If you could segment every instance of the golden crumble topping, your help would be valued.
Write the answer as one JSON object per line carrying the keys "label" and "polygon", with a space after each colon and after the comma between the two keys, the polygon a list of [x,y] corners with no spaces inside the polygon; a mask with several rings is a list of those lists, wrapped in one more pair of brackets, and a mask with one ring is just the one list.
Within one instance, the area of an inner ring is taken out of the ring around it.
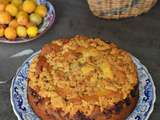
{"label": "golden crumble topping", "polygon": [[57,109],[59,108],[63,110],[66,114],[69,113],[73,115],[78,111],[84,112],[87,116],[91,114],[95,106],[99,106],[102,112],[106,108],[111,106],[120,101],[126,98],[133,88],[137,83],[137,75],[135,66],[131,59],[130,54],[123,50],[118,48],[115,44],[111,43],[105,42],[98,38],[93,39],[82,36],[77,36],[69,40],[65,39],[56,40],[51,43],[44,46],[41,51],[39,55],[33,60],[29,70],[29,86],[37,92],[41,97],[45,98],[49,98],[50,103],[46,102],[45,106],[51,108]]}

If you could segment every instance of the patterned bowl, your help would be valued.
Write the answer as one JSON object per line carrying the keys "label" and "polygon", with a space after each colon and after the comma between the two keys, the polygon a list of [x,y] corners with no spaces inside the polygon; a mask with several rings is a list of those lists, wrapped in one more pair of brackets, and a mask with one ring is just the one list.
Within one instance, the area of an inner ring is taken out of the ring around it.
{"label": "patterned bowl", "polygon": [[48,10],[48,12],[46,16],[44,17],[43,22],[39,27],[38,35],[36,37],[32,38],[27,38],[29,37],[25,38],[17,38],[13,41],[9,40],[8,39],[4,37],[0,37],[0,43],[23,43],[31,41],[36,39],[46,32],[52,25],[54,23],[56,15],[55,14],[55,10],[53,5],[47,0],[37,0],[37,3],[40,4],[45,4],[47,6]]}
{"label": "patterned bowl", "polygon": [[[39,52],[37,52],[27,59],[18,70],[14,78],[13,78],[10,90],[11,96],[11,102],[14,112],[18,118],[18,120],[41,120],[37,116],[32,110],[28,102],[27,97],[27,78],[28,70],[33,58],[39,54]],[[139,80],[139,99],[137,105],[134,110],[127,119],[128,120],[147,120],[152,112],[154,107],[154,105],[156,98],[155,87],[151,76],[145,66],[141,64],[139,60],[133,56],[133,60],[137,67],[138,74]]]}

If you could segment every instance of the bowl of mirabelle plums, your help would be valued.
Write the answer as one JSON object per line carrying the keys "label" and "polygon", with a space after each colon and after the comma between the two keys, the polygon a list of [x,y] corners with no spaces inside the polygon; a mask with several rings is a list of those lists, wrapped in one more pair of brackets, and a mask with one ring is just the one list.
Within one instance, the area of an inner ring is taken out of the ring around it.
{"label": "bowl of mirabelle plums", "polygon": [[55,10],[53,5],[47,0],[0,0],[0,42],[3,43],[22,43],[34,40],[41,36],[43,34],[51,27],[55,20]]}

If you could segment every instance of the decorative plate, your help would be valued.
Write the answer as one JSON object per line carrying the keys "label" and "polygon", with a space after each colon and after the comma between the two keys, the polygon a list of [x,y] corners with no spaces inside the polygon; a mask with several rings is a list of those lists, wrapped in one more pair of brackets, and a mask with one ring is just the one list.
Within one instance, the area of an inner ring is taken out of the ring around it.
{"label": "decorative plate", "polygon": [[[15,113],[18,118],[18,120],[40,120],[32,110],[29,104],[28,105],[27,94],[27,74],[28,70],[33,58],[38,55],[39,52],[37,52],[27,59],[18,70],[15,77],[13,78],[10,90],[11,94],[11,103],[13,107],[13,109]],[[139,81],[139,100],[135,109],[134,110],[127,119],[128,120],[147,120],[152,112],[154,107],[154,105],[156,98],[155,87],[151,76],[145,66],[141,64],[139,60],[137,58],[133,57],[132,57],[135,64],[136,64],[138,73]]]}
{"label": "decorative plate", "polygon": [[46,32],[52,25],[54,23],[56,15],[55,14],[55,10],[53,5],[47,0],[36,0],[38,4],[45,4],[47,6],[48,10],[48,12],[46,16],[44,17],[43,22],[39,27],[38,35],[36,37],[30,38],[26,37],[28,38],[17,38],[13,41],[9,40],[8,39],[4,37],[0,37],[0,43],[23,43],[31,41],[36,39]]}

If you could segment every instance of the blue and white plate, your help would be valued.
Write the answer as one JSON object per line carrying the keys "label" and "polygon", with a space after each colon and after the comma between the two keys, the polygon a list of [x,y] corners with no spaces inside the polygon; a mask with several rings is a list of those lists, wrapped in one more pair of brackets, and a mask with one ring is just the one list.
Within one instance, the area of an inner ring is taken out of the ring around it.
{"label": "blue and white plate", "polygon": [[20,38],[18,37],[14,40],[8,40],[8,39],[4,37],[0,37],[0,43],[23,43],[31,41],[36,39],[45,33],[52,25],[55,21],[56,14],[55,13],[55,9],[53,5],[47,0],[36,0],[38,4],[42,4],[46,5],[48,9],[47,13],[48,14],[44,17],[43,22],[39,27],[38,35],[36,37],[30,38],[28,37],[24,38]]}
{"label": "blue and white plate", "polygon": [[[15,77],[13,78],[10,90],[11,94],[11,103],[13,107],[13,109],[15,113],[18,118],[18,120],[40,120],[37,116],[32,110],[29,104],[28,105],[27,94],[27,76],[28,70],[33,58],[38,55],[39,52],[38,52],[34,54],[29,58],[28,58],[18,70]],[[155,99],[156,101],[155,87],[151,76],[145,66],[141,64],[139,60],[137,58],[133,57],[133,60],[134,62],[137,66],[138,75],[139,79],[139,100],[135,109],[134,110],[127,119],[128,120],[147,120],[152,112],[154,107]]]}

